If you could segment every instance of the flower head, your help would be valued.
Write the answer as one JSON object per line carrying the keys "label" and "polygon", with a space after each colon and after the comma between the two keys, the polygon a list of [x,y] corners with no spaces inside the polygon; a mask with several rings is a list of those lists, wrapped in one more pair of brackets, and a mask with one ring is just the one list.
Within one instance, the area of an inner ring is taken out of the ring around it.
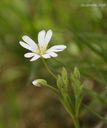
{"label": "flower head", "polygon": [[57,57],[59,55],[55,52],[59,52],[62,51],[67,47],[64,45],[55,45],[48,49],[47,49],[50,39],[51,41],[52,34],[52,30],[48,30],[47,32],[44,30],[43,30],[39,32],[38,35],[38,44],[35,43],[31,38],[26,35],[25,35],[21,38],[24,40],[19,42],[22,47],[29,50],[31,52],[29,52],[23,55],[27,58],[31,58],[30,62],[31,61],[34,61],[40,58],[41,57],[45,58],[45,59],[53,57]]}

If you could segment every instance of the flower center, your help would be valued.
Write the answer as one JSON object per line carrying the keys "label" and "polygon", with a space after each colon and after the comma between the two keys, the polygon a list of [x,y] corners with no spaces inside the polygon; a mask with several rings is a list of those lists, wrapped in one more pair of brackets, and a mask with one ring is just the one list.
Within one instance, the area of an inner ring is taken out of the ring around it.
{"label": "flower center", "polygon": [[43,46],[38,46],[38,47],[34,52],[37,54],[41,55],[45,54],[46,48],[46,46],[42,45]]}

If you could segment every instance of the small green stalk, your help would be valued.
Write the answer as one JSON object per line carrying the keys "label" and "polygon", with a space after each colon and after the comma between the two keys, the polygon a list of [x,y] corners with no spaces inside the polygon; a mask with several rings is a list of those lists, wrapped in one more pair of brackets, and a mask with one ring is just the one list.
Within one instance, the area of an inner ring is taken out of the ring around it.
{"label": "small green stalk", "polygon": [[71,114],[71,117],[75,128],[80,128],[79,122],[78,118],[74,116]]}
{"label": "small green stalk", "polygon": [[52,90],[57,94],[58,94],[58,90],[54,87],[50,85],[47,84],[46,87],[50,88]]}
{"label": "small green stalk", "polygon": [[73,87],[75,95],[75,108],[73,111],[72,105],[69,103],[71,102],[69,98],[69,95],[67,91],[69,90],[67,90],[68,88],[67,89],[68,82],[67,73],[66,69],[63,68],[61,75],[59,75],[57,79],[56,75],[48,68],[48,66],[45,60],[42,58],[43,63],[45,66],[48,72],[57,80],[57,84],[58,90],[55,88],[47,84],[46,86],[53,90],[57,94],[60,96],[61,96],[59,100],[60,100],[60,101],[63,105],[68,113],[69,113],[72,120],[75,128],[80,128],[78,116],[79,114],[80,103],[81,103],[80,101],[82,100],[79,100],[79,96],[75,93],[77,93],[77,90],[79,94],[80,92],[79,93],[78,88],[79,86],[77,85],[81,84],[77,81],[79,81],[78,78],[78,72],[74,72],[73,77],[72,75],[71,79],[73,82]]}
{"label": "small green stalk", "polygon": [[42,60],[48,72],[56,79],[57,79],[57,78],[53,72],[49,69],[47,63],[46,62],[42,57]]}

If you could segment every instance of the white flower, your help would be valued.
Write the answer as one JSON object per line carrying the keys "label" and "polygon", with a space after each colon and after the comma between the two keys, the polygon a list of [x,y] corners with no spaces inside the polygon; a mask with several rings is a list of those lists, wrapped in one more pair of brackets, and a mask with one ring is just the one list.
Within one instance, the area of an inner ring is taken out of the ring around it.
{"label": "white flower", "polygon": [[58,56],[56,52],[64,51],[63,50],[67,47],[64,45],[57,45],[50,47],[52,48],[47,49],[49,41],[51,40],[52,34],[52,30],[48,30],[47,32],[44,30],[43,30],[39,32],[38,35],[38,44],[35,43],[31,38],[26,35],[21,38],[24,40],[19,42],[22,47],[29,50],[31,52],[29,52],[23,55],[27,58],[31,58],[30,62],[31,61],[34,61],[40,58],[41,57],[45,58],[45,59],[53,57],[57,57]]}

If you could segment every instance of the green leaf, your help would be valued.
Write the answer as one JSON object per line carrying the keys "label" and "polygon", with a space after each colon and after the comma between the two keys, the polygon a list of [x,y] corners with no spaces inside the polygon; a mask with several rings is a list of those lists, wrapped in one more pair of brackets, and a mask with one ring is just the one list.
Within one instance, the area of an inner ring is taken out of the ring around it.
{"label": "green leaf", "polygon": [[73,90],[74,94],[75,101],[74,99],[75,113],[77,117],[79,113],[79,107],[80,109],[81,102],[83,98],[83,85],[80,80],[80,73],[77,67],[75,67],[74,70],[73,75],[72,73],[70,78],[71,82],[71,86]]}
{"label": "green leaf", "polygon": [[62,74],[62,79],[66,89],[67,91],[68,82],[68,78],[66,69],[63,67],[62,69],[61,76]]}
{"label": "green leaf", "polygon": [[63,81],[67,81],[68,77],[67,79],[67,72],[65,68],[63,66],[61,74],[63,79],[65,80]]}
{"label": "green leaf", "polygon": [[74,70],[74,75],[77,79],[80,78],[80,73],[77,67],[75,67]]}

